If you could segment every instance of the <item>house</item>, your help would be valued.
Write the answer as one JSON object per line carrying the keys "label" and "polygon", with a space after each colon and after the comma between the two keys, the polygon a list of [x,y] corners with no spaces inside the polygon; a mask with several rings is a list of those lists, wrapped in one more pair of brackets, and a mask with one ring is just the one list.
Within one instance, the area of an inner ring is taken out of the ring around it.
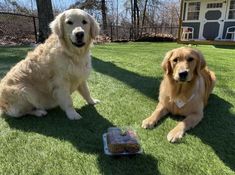
{"label": "house", "polygon": [[184,43],[195,43],[199,42],[207,44],[230,44],[235,45],[235,0],[181,0],[181,8],[179,33],[178,34],[179,42]]}

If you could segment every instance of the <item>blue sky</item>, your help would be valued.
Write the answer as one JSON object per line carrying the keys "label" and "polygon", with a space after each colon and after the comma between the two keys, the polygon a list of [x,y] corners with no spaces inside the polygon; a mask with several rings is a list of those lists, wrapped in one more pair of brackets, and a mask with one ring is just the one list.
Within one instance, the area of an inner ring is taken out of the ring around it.
{"label": "blue sky", "polygon": [[[58,9],[63,10],[69,7],[69,6],[79,0],[52,0],[53,8],[54,8]],[[32,9],[36,9],[36,0],[15,0],[17,2],[20,4],[21,4],[26,7]],[[121,6],[121,5],[123,1],[124,0],[118,0],[119,3],[119,6]],[[116,0],[114,0],[114,4],[118,1]],[[0,2],[4,2],[4,0],[0,0]],[[13,1],[15,1],[13,0],[11,0]]]}

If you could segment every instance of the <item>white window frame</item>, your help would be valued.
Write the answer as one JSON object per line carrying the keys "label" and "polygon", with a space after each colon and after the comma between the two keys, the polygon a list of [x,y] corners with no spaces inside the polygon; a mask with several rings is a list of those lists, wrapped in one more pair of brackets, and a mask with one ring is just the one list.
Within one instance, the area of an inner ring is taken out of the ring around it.
{"label": "white window frame", "polygon": [[[222,2],[208,2],[207,6],[206,4],[206,9],[210,9],[214,10],[215,9],[219,9],[223,8],[224,3]],[[208,4],[222,4],[222,7],[214,7],[208,8],[208,6],[207,8]]]}
{"label": "white window frame", "polygon": [[[197,0],[193,1],[189,1],[187,2],[186,0],[185,4],[186,2],[186,6],[183,8],[186,8],[185,14],[185,18],[184,22],[199,22],[200,21],[201,9],[201,1]],[[188,9],[189,3],[200,3],[200,7],[198,19],[196,20],[188,20]]]}
{"label": "white window frame", "polygon": [[[234,19],[229,19],[230,6],[231,0],[229,0],[227,1],[228,5],[227,3],[227,8],[226,21],[229,21],[227,22],[231,21],[235,21],[235,17]],[[232,10],[235,11],[235,9]]]}
{"label": "white window frame", "polygon": [[[200,24],[199,35],[199,39],[203,40],[205,39],[203,35],[204,25],[204,24],[209,21],[205,19],[205,15],[207,11],[220,10],[222,12],[222,16],[220,20],[219,18],[219,21],[223,20],[225,21],[227,13],[227,11],[226,10],[228,5],[227,2],[223,4],[222,8],[207,8],[207,4],[209,3],[218,2],[218,1],[207,0],[203,0],[202,2],[201,0],[201,10],[200,8],[201,13]],[[224,25],[224,22],[222,26],[221,24],[220,27],[219,34],[217,38],[221,38],[221,36],[222,36],[220,32],[221,32]],[[221,1],[223,0],[218,0]]]}

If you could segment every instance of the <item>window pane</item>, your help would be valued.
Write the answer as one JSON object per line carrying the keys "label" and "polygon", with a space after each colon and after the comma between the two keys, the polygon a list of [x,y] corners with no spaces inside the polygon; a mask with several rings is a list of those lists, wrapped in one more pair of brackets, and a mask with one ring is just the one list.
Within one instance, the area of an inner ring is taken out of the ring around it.
{"label": "window pane", "polygon": [[189,13],[190,12],[199,11],[200,9],[200,2],[191,2],[193,3],[189,3],[188,8]]}
{"label": "window pane", "polygon": [[231,0],[230,7],[230,9],[235,9],[235,0]]}
{"label": "window pane", "polygon": [[207,8],[221,8],[223,5],[223,3],[208,3],[207,6]]}
{"label": "window pane", "polygon": [[188,20],[198,20],[199,18],[199,12],[189,12],[188,15]]}
{"label": "window pane", "polygon": [[187,20],[198,20],[199,18],[200,4],[200,2],[190,2],[192,3],[188,3],[188,9]]}
{"label": "window pane", "polygon": [[227,18],[231,19],[235,19],[235,10],[230,10],[229,13],[229,17]]}

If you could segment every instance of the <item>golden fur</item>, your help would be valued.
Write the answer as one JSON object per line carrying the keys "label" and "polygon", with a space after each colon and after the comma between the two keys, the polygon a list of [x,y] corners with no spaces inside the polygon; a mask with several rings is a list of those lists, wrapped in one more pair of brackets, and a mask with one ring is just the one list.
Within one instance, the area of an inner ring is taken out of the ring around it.
{"label": "golden fur", "polygon": [[[159,102],[155,110],[150,117],[146,118],[142,123],[142,128],[151,128],[164,116],[169,113],[176,115],[181,115],[186,117],[183,121],[179,122],[175,128],[168,133],[167,138],[169,142],[174,142],[183,137],[185,131],[196,126],[200,122],[203,117],[203,110],[208,101],[209,95],[212,91],[215,84],[216,79],[215,74],[206,67],[206,63],[204,58],[202,54],[197,50],[191,48],[183,47],[169,51],[166,55],[162,63],[162,66],[165,72],[164,78],[160,85]],[[183,77],[181,73],[187,73]]]}
{"label": "golden fur", "polygon": [[[91,61],[89,49],[93,39],[98,35],[99,29],[98,24],[92,16],[81,10],[77,9],[70,9],[58,15],[50,25],[52,33],[44,44],[40,44],[34,51],[28,53],[25,59],[21,61],[12,68],[0,82],[0,111],[10,116],[19,117],[28,114],[39,116],[47,115],[46,109],[55,108],[53,107],[60,106],[65,111],[68,118],[74,120],[82,117],[77,113],[73,107],[72,101],[70,94],[77,89],[87,102],[91,104],[95,104],[99,101],[91,98],[86,81],[91,69]],[[77,39],[75,35],[79,32],[84,33],[84,36]],[[72,24],[68,24],[68,20],[72,21]]]}

